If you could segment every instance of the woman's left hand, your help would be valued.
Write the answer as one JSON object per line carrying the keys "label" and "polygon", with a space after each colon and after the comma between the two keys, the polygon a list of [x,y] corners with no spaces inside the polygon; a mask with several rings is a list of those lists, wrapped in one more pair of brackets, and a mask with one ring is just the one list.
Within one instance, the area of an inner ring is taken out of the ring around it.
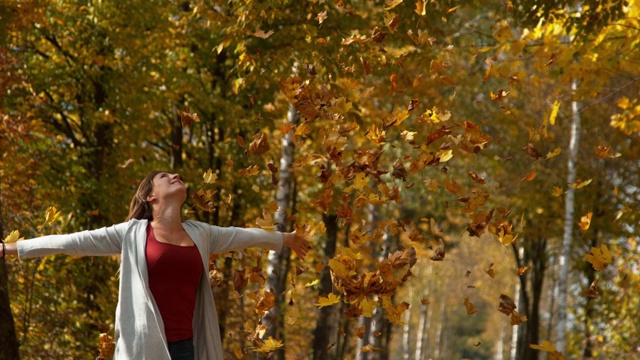
{"label": "woman's left hand", "polygon": [[283,245],[288,247],[292,249],[303,261],[310,247],[309,242],[306,238],[299,235],[298,236],[295,231],[288,233],[282,233],[283,239]]}

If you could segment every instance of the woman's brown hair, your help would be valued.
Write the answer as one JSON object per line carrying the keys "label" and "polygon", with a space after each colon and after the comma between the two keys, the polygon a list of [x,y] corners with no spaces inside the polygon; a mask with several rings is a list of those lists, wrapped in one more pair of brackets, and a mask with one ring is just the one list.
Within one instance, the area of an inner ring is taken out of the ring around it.
{"label": "woman's brown hair", "polygon": [[153,211],[151,205],[148,203],[147,198],[151,193],[153,189],[153,178],[162,171],[154,171],[145,178],[140,184],[131,202],[130,207],[129,214],[125,220],[137,219],[139,220],[146,219],[150,221],[153,220]]}

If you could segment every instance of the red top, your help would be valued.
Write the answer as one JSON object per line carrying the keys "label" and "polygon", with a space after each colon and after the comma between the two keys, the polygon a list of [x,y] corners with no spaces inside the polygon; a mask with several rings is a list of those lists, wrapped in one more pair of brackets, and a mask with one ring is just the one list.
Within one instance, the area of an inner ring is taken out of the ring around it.
{"label": "red top", "polygon": [[193,318],[198,284],[203,272],[203,266],[199,251],[196,246],[179,246],[160,242],[156,240],[151,224],[147,229],[146,256],[149,280],[149,287],[157,305],[164,324],[167,341],[178,341],[193,338]]}

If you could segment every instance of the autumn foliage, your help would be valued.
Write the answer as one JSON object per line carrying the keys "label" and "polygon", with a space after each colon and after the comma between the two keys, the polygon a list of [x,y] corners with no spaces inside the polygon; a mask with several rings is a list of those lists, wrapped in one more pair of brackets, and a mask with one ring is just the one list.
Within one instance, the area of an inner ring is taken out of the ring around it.
{"label": "autumn foliage", "polygon": [[[6,241],[105,226],[122,221],[138,181],[157,168],[180,173],[190,191],[184,216],[217,225],[296,229],[311,240],[313,247],[306,262],[288,256],[279,292],[269,285],[268,254],[255,249],[211,257],[209,277],[216,297],[225,352],[229,358],[430,358],[535,358],[543,351],[551,358],[631,358],[638,356],[639,340],[625,335],[637,333],[639,270],[637,221],[638,143],[639,123],[637,51],[640,25],[637,1],[343,1],[236,1],[122,2],[23,1],[1,6],[0,89],[0,224]],[[113,312],[117,297],[117,258],[54,258],[6,261],[10,302],[2,305],[13,315],[22,358],[111,357]],[[559,270],[568,189],[576,198],[570,263],[572,330],[565,349],[555,348],[555,288]],[[576,116],[581,122],[576,181],[567,182],[570,134]],[[290,199],[282,221],[278,217],[282,178],[290,179]],[[262,318],[273,308],[280,309],[279,329],[271,336]],[[327,326],[326,339],[311,335]]]}

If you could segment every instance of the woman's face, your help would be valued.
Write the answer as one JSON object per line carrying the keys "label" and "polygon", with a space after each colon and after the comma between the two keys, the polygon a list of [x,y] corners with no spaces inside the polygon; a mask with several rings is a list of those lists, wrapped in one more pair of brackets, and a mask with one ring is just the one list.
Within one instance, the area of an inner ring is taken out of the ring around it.
{"label": "woman's face", "polygon": [[154,199],[160,200],[165,199],[179,199],[182,204],[186,198],[186,188],[178,173],[172,174],[165,172],[159,172],[153,179],[153,187],[148,199],[150,202]]}

